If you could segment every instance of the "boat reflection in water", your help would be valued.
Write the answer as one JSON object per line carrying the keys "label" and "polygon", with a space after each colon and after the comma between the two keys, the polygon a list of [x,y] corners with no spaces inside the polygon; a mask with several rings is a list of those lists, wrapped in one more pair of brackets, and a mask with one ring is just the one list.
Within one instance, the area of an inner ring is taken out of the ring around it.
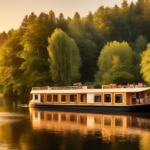
{"label": "boat reflection in water", "polygon": [[123,142],[125,142],[129,140],[131,141],[135,141],[137,140],[135,139],[140,137],[140,144],[145,145],[150,146],[149,142],[150,136],[150,119],[141,118],[137,117],[125,116],[117,115],[97,114],[68,112],[48,111],[41,111],[31,108],[30,109],[30,117],[32,121],[32,123],[33,129],[37,130],[46,129],[52,131],[56,133],[63,133],[64,135],[69,132],[73,133],[78,132],[81,136],[85,136],[92,135],[95,137],[103,139],[102,140],[102,142],[110,142],[117,136],[118,141]]}

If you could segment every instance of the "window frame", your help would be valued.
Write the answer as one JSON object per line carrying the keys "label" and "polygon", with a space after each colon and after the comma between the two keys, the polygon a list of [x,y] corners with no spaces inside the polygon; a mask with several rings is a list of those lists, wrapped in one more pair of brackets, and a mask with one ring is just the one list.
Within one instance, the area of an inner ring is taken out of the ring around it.
{"label": "window frame", "polygon": [[[60,97],[60,103],[66,103],[67,103],[67,95],[63,94],[61,94]],[[65,101],[63,102],[62,101],[62,96],[65,96]]]}
{"label": "window frame", "polygon": [[[37,100],[38,100],[39,96],[40,95],[36,94],[34,96],[34,100]],[[36,98],[37,95],[37,99]]]}
{"label": "window frame", "polygon": [[76,95],[77,97],[76,102],[71,102],[70,100],[70,103],[77,103],[78,101],[78,94],[70,94],[69,97],[72,95]]}
{"label": "window frame", "polygon": [[[86,95],[88,94],[82,93],[81,92],[80,99],[80,103],[87,103],[87,100]],[[85,102],[81,102],[81,95],[85,95]]]}
{"label": "window frame", "polygon": [[[114,103],[117,104],[123,104],[124,102],[123,93],[114,93]],[[115,95],[117,94],[121,94],[122,96],[122,103],[116,103],[115,100]]]}
{"label": "window frame", "polygon": [[[52,103],[52,101],[53,95],[51,94],[47,94],[46,97],[46,103]],[[48,101],[48,95],[52,96],[51,97],[51,102]]]}
{"label": "window frame", "polygon": [[[53,95],[53,103],[57,103],[59,102],[59,95],[58,94],[54,94]],[[57,101],[58,102],[54,101],[54,96],[56,95],[57,97]]]}
{"label": "window frame", "polygon": [[[95,94],[94,97],[94,103],[102,103],[102,94]],[[101,102],[95,102],[95,96],[101,96]]]}
{"label": "window frame", "polygon": [[[112,93],[104,93],[103,96],[103,103],[110,104],[112,104]],[[110,94],[111,96],[111,102],[105,102],[105,96],[104,95],[106,94]]]}
{"label": "window frame", "polygon": [[[40,94],[40,101],[41,103],[45,103],[45,95],[44,94]],[[42,100],[42,98],[43,98],[43,99]]]}

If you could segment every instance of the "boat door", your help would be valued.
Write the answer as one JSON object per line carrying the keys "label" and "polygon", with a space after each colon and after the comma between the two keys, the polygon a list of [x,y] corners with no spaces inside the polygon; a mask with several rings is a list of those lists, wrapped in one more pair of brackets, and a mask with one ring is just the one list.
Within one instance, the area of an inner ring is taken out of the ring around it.
{"label": "boat door", "polygon": [[44,103],[44,95],[41,95],[41,102]]}

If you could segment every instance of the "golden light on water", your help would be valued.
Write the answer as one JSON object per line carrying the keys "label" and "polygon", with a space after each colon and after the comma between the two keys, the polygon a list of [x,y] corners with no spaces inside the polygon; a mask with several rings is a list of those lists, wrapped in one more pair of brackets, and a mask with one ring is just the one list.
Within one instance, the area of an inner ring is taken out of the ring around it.
{"label": "golden light on water", "polygon": [[30,118],[32,122],[32,126],[34,130],[42,130],[44,129],[52,131],[53,130],[56,134],[63,133],[64,135],[68,133],[69,132],[75,132],[80,134],[80,135],[85,137],[89,135],[89,134],[97,137],[98,138],[102,138],[102,141],[108,143],[112,141],[114,136],[118,137],[119,142],[124,142],[128,141],[133,142],[139,137],[140,141],[140,147],[144,147],[141,149],[143,149],[150,146],[149,142],[150,134],[150,120],[142,118],[126,116],[114,115],[99,114],[79,113],[62,112],[52,111],[38,111],[31,108],[30,111]]}

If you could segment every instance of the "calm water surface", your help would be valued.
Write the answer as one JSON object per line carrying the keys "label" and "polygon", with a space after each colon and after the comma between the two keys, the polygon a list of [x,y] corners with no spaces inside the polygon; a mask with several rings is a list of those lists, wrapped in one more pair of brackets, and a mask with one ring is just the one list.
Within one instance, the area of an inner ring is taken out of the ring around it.
{"label": "calm water surface", "polygon": [[96,113],[74,112],[70,112],[52,110],[42,110],[32,109],[20,107],[20,104],[27,104],[30,98],[26,97],[16,97],[8,98],[0,97],[0,150],[60,150],[150,150],[150,114],[143,114],[139,118],[139,114],[125,114],[119,113],[116,115],[104,113]]}

